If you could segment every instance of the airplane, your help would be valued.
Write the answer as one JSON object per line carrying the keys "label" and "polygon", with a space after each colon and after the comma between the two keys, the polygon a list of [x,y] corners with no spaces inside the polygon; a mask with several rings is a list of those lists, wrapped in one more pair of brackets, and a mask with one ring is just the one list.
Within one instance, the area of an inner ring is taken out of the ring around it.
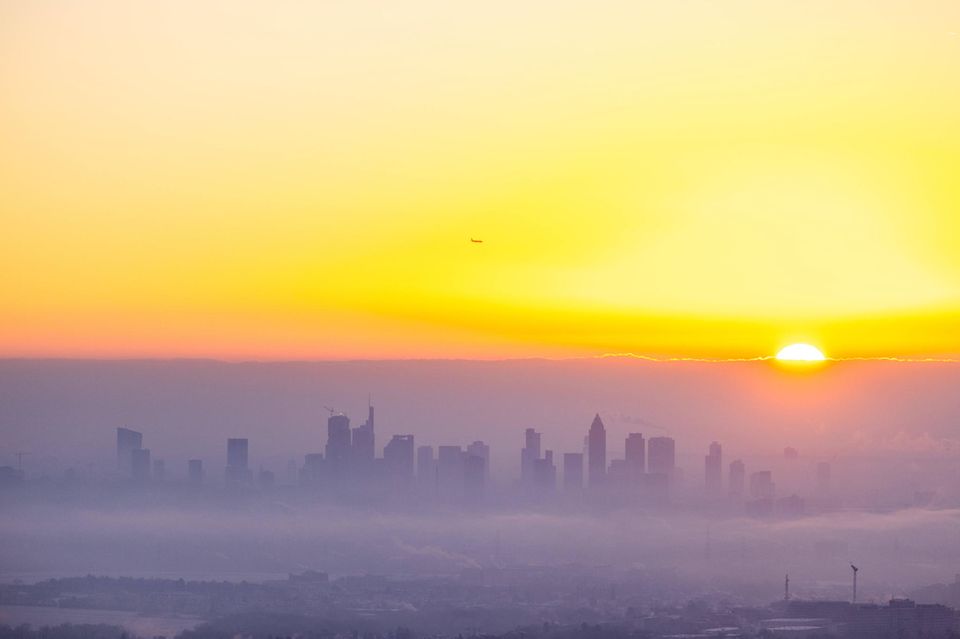
{"label": "airplane", "polygon": [[483,240],[479,240],[471,238],[471,240],[470,238],[471,243],[483,243]]}

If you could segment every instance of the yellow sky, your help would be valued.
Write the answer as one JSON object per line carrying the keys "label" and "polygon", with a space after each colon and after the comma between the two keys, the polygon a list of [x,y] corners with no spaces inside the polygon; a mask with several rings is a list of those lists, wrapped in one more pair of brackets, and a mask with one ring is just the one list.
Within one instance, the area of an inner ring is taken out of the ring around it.
{"label": "yellow sky", "polygon": [[687,356],[766,356],[788,341],[811,340],[833,355],[960,354],[960,2],[525,2],[48,2],[6,0],[0,6],[0,356],[449,357],[560,356],[622,351]]}

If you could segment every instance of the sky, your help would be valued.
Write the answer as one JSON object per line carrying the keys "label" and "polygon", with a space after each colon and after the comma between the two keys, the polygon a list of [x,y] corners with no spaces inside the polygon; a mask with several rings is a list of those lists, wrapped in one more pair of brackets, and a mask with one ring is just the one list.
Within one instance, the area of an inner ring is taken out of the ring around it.
{"label": "sky", "polygon": [[812,342],[834,357],[960,355],[960,4],[953,2],[818,1],[534,2],[172,2],[156,3],[2,0],[0,21],[0,357],[211,357],[229,359],[563,357],[628,352],[670,357],[757,357],[796,341]]}

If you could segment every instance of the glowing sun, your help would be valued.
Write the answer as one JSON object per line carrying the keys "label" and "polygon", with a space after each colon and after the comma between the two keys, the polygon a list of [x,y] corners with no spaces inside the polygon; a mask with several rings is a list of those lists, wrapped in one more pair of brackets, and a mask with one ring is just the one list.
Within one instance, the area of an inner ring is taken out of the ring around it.
{"label": "glowing sun", "polygon": [[803,362],[821,362],[826,360],[825,355],[816,347],[809,344],[801,343],[796,343],[784,347],[776,354],[775,358],[780,361]]}

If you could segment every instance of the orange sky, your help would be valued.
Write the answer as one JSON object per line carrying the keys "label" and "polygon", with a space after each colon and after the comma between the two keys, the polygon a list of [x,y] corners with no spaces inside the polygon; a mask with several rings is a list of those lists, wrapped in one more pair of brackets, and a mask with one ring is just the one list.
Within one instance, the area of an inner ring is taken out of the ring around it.
{"label": "orange sky", "polygon": [[959,354],[960,347],[960,5],[954,2],[532,2],[528,3],[370,2],[40,2],[11,0],[0,6],[0,325],[0,356],[205,356],[235,358],[564,356],[627,351],[660,355],[723,357],[767,355],[793,340],[817,343],[831,356]]}

